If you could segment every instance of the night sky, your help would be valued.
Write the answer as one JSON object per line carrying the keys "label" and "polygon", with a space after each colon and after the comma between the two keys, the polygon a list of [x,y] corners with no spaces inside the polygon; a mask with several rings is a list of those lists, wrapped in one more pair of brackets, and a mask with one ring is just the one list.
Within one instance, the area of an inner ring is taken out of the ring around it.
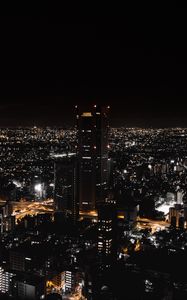
{"label": "night sky", "polygon": [[173,15],[166,19],[164,14],[160,18],[151,15],[145,19],[142,15],[129,14],[128,10],[115,17],[111,15],[87,17],[87,20],[70,13],[68,18],[66,11],[47,7],[38,15],[32,16],[28,13],[24,15],[9,15],[0,18],[1,30],[0,105],[0,126],[45,125],[69,126],[73,124],[73,105],[95,104],[95,103],[111,105],[111,126],[151,126],[155,127],[168,126],[187,126],[185,103],[187,98],[186,75],[186,55],[184,25],[181,21],[176,23]]}

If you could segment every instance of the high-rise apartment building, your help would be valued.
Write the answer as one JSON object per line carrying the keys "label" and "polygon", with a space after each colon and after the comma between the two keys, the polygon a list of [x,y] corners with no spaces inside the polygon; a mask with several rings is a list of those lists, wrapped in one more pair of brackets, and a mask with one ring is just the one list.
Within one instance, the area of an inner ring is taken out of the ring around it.
{"label": "high-rise apartment building", "polygon": [[117,221],[116,213],[116,209],[114,204],[104,203],[106,204],[103,204],[99,205],[98,210],[98,256],[99,254],[101,264],[107,265],[109,266],[112,261],[113,260],[115,255],[115,251],[114,247],[115,243],[114,240],[116,236],[116,219]]}
{"label": "high-rise apartment building", "polygon": [[76,109],[76,120],[78,131],[78,151],[79,173],[79,207],[81,211],[86,211],[95,210],[98,204],[104,201],[106,197],[107,193],[108,169],[108,131],[109,127],[108,122],[108,117],[109,107],[104,108],[95,105],[91,111],[79,113]]}
{"label": "high-rise apartment building", "polygon": [[77,161],[76,154],[74,153],[63,153],[65,154],[57,155],[55,156],[54,169],[54,191],[55,209],[56,211],[67,212],[71,213],[74,219],[76,220],[78,209],[77,189],[77,185],[78,181],[77,176]]}

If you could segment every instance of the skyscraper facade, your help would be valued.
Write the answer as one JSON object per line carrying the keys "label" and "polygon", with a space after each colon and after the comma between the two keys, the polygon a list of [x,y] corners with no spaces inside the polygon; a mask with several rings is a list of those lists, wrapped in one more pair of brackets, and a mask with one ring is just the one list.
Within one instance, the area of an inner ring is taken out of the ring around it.
{"label": "skyscraper facade", "polygon": [[78,213],[78,209],[77,205],[78,201],[77,194],[77,161],[75,153],[63,153],[65,154],[57,155],[55,156],[54,167],[54,172],[55,176],[54,181],[54,190],[55,210],[57,211],[66,212],[70,212],[72,215],[75,221]]}
{"label": "skyscraper facade", "polygon": [[76,116],[78,132],[78,151],[79,173],[79,207],[81,211],[86,211],[95,210],[98,204],[104,201],[107,193],[108,167],[108,128],[109,130],[108,119],[109,107],[103,108],[95,105],[92,110],[87,112],[82,112],[80,115],[76,110]]}
{"label": "skyscraper facade", "polygon": [[116,237],[116,219],[117,221],[116,212],[116,208],[114,204],[106,203],[99,205],[98,210],[98,254],[100,259],[100,263],[106,265],[110,265],[115,256],[115,249],[114,247],[115,243],[114,241]]}

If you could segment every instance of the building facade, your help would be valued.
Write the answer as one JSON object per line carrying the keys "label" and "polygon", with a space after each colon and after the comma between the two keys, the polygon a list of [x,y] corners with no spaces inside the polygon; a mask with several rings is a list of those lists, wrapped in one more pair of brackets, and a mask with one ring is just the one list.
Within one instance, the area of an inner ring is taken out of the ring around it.
{"label": "building facade", "polygon": [[80,211],[88,211],[95,210],[98,204],[104,201],[107,194],[108,172],[108,129],[109,131],[108,119],[109,107],[104,108],[94,105],[93,109],[87,112],[83,112],[80,114],[76,111],[78,134],[78,151],[79,173],[79,207]]}
{"label": "building facade", "polygon": [[109,267],[115,257],[116,252],[114,247],[115,243],[116,233],[116,221],[117,223],[116,209],[114,205],[106,203],[107,204],[101,204],[98,208],[98,245],[97,249],[98,249],[99,260],[101,264]]}
{"label": "building facade", "polygon": [[78,213],[78,206],[77,181],[78,183],[77,174],[77,161],[76,154],[74,153],[65,153],[61,155],[57,155],[55,158],[54,165],[54,195],[55,207],[55,211],[66,212],[70,212],[72,215],[75,221]]}

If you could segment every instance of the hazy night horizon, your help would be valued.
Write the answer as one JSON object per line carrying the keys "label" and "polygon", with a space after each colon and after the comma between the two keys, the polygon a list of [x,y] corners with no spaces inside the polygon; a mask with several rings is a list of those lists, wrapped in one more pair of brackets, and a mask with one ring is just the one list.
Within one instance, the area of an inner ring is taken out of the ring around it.
{"label": "hazy night horizon", "polygon": [[[0,108],[1,116],[0,127],[19,126],[33,126],[35,125],[44,127],[47,126],[53,126],[62,127],[66,124],[71,127],[73,126],[73,120],[74,106],[85,107],[93,106],[94,104],[103,105],[110,105],[112,109],[110,118],[112,127],[151,127],[155,128],[170,127],[187,127],[187,122],[185,110],[185,101],[184,97],[178,98],[177,102],[178,106],[176,106],[174,97],[161,97],[137,96],[129,95],[128,90],[118,92],[115,90],[108,90],[103,92],[90,90],[86,91],[86,88],[81,95],[80,90],[73,93],[66,90],[64,92],[64,96],[54,96],[49,93],[56,91],[54,90],[50,91],[47,96],[40,96],[36,97],[32,96],[23,96],[1,97]],[[36,93],[40,94],[41,91],[39,87]],[[24,85],[25,81],[19,84]],[[122,95],[127,92],[126,96]]]}
{"label": "hazy night horizon", "polygon": [[95,103],[110,105],[112,109],[111,121],[113,126],[125,126],[162,127],[187,126],[185,110],[185,104],[187,96],[185,67],[186,63],[185,49],[180,38],[182,31],[177,35],[177,46],[173,46],[173,23],[167,23],[165,19],[160,19],[159,26],[149,18],[149,25],[136,16],[135,20],[121,15],[116,19],[106,18],[106,22],[102,22],[101,16],[95,20],[91,19],[88,23],[73,21],[64,19],[51,8],[54,14],[50,15],[47,9],[42,16],[5,16],[1,18],[1,22],[3,30],[2,37],[3,48],[0,84],[0,105],[1,117],[0,126],[17,125],[27,126],[35,123],[42,126],[53,125],[63,125],[63,119],[71,125],[72,108],[75,104],[82,105],[86,103],[91,105]]}

